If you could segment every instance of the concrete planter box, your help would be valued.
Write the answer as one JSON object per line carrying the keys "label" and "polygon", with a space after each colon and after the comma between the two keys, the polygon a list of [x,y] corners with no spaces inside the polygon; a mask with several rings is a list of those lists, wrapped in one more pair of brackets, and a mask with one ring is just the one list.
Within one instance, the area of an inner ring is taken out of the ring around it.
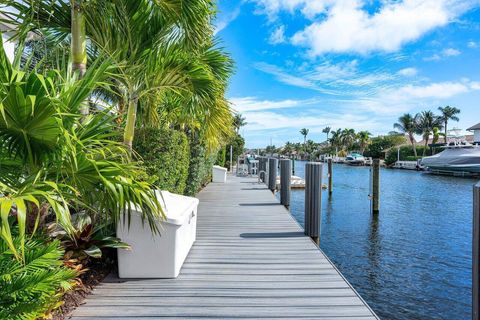
{"label": "concrete planter box", "polygon": [[117,227],[117,236],[123,241],[131,245],[132,250],[118,250],[118,266],[120,278],[173,278],[177,277],[188,253],[196,238],[196,230],[198,199],[175,194],[165,191],[161,191],[162,199],[160,191],[156,191],[157,197],[162,205],[167,219],[158,223],[160,234],[152,235],[148,222],[142,223],[141,212],[133,210],[129,227],[120,222]]}
{"label": "concrete planter box", "polygon": [[227,169],[223,167],[217,166],[213,166],[212,173],[212,182],[217,183],[226,183],[227,171]]}

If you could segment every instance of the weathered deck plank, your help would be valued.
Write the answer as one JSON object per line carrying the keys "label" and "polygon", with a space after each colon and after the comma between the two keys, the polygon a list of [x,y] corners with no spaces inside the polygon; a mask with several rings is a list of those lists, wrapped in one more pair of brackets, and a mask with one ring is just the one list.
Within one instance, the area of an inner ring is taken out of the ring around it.
{"label": "weathered deck plank", "polygon": [[256,183],[256,179],[230,177],[227,184],[210,184],[199,195],[200,202],[198,214],[197,239],[177,279],[162,279],[122,280],[110,277],[95,289],[93,294],[73,314],[73,319],[181,319],[224,319],[228,318],[271,319],[359,319],[364,320],[377,319],[375,315],[311,240],[303,235],[303,231],[286,209],[279,204],[267,188]]}

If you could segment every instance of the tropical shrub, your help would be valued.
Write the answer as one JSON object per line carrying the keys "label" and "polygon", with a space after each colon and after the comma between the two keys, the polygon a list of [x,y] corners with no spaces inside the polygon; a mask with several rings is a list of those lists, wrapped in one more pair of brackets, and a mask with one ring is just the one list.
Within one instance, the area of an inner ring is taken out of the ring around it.
{"label": "tropical shrub", "polygon": [[372,138],[370,144],[364,152],[364,156],[368,157],[377,158],[384,158],[386,152],[391,148],[406,143],[406,138],[402,135],[389,135],[385,136],[381,136]]}
{"label": "tropical shrub", "polygon": [[186,135],[182,132],[171,129],[141,128],[134,133],[136,137],[133,147],[140,157],[147,172],[149,178],[156,188],[169,191],[174,193],[183,194],[185,190],[189,167],[190,150]]}
{"label": "tropical shrub", "polygon": [[[415,161],[422,158],[422,156],[419,156],[415,157],[414,152],[412,146],[408,145],[405,145],[400,147],[400,160],[403,161]],[[385,163],[388,165],[394,164],[398,159],[398,149],[396,148],[391,148],[387,154],[385,159]],[[423,154],[424,148],[426,147],[422,146],[416,146],[417,155],[419,155]],[[431,150],[427,147],[426,153],[424,154],[429,155],[431,154]]]}
{"label": "tropical shrub", "polygon": [[109,219],[96,221],[94,224],[92,218],[84,212],[76,213],[72,218],[73,232],[68,234],[61,225],[57,223],[53,223],[49,225],[48,230],[49,235],[60,241],[65,251],[65,260],[72,265],[86,264],[90,258],[102,258],[102,249],[110,248],[117,249],[131,249],[129,245],[123,242],[115,236],[115,224]]}
{"label": "tropical shrub", "polygon": [[228,148],[229,150],[230,146],[226,146],[226,147],[222,147],[218,152],[217,157],[215,161],[215,165],[222,166],[220,167],[225,167],[226,163],[227,148]]}
{"label": "tropical shrub", "polygon": [[131,160],[128,149],[114,139],[116,134],[114,118],[105,111],[85,118],[80,118],[79,111],[109,72],[109,62],[93,66],[82,79],[68,71],[51,70],[43,74],[22,70],[10,64],[3,50],[0,46],[0,122],[0,173],[1,237],[18,259],[22,259],[22,250],[18,252],[12,241],[8,216],[15,216],[19,229],[19,238],[23,240],[26,232],[34,233],[40,223],[50,214],[54,214],[58,223],[71,235],[74,231],[70,217],[71,213],[84,210],[92,216],[108,216],[115,222],[121,217],[130,218],[131,205],[139,205],[152,230],[156,231],[156,221],[161,213],[161,207],[150,184],[135,180],[135,173],[142,169]]}
{"label": "tropical shrub", "polygon": [[5,240],[0,240],[0,319],[37,319],[48,316],[51,311],[61,305],[61,298],[63,294],[74,286],[78,274],[76,270],[64,267],[62,260],[64,251],[59,241],[48,242],[48,238],[37,236],[33,237],[23,242],[17,233],[18,229],[14,229],[12,240],[13,245],[19,250],[23,246],[24,254],[22,260],[17,259],[15,254]]}
{"label": "tropical shrub", "polygon": [[206,146],[202,144],[198,138],[193,138],[190,143],[190,158],[189,171],[185,193],[187,195],[193,196],[205,185],[211,180],[212,168],[216,158],[218,154],[214,153],[208,153]]}

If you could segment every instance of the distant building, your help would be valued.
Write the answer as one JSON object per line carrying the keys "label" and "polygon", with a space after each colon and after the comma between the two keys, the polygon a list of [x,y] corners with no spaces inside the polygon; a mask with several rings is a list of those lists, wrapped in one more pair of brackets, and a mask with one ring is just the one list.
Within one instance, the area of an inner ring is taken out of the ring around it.
{"label": "distant building", "polygon": [[480,143],[480,123],[477,124],[467,129],[467,131],[470,131],[474,133],[473,136],[473,142],[476,143]]}
{"label": "distant building", "polygon": [[[2,41],[5,52],[10,61],[13,61],[14,58],[15,42],[10,40],[13,35],[14,28],[13,25],[8,24],[1,21],[0,22],[0,31],[2,34]],[[2,19],[6,18],[1,12],[0,15],[0,19]]]}

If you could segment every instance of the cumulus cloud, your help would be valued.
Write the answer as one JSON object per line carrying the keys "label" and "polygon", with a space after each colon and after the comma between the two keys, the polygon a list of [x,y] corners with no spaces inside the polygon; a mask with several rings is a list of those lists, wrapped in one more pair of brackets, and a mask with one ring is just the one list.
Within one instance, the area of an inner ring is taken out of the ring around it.
{"label": "cumulus cloud", "polygon": [[300,12],[304,17],[313,21],[302,30],[296,32],[290,40],[292,44],[307,48],[311,56],[318,56],[329,52],[340,53],[355,53],[366,54],[370,52],[393,52],[398,50],[405,44],[416,40],[436,28],[444,26],[466,11],[479,4],[479,0],[422,0],[380,1],[384,4],[374,13],[370,13],[365,7],[370,1],[363,0],[250,0],[257,4],[257,12],[268,16],[270,20],[275,20],[282,11],[293,13]]}
{"label": "cumulus cloud", "polygon": [[452,48],[448,48],[443,50],[443,55],[447,57],[453,56],[457,56],[461,54],[461,51],[457,50],[459,49]]}
{"label": "cumulus cloud", "polygon": [[286,42],[285,33],[285,28],[283,25],[274,30],[269,39],[269,42],[272,44],[278,44]]}
{"label": "cumulus cloud", "polygon": [[474,41],[469,41],[467,44],[468,47],[471,48],[475,48],[479,45]]}
{"label": "cumulus cloud", "polygon": [[418,71],[416,68],[410,67],[409,68],[405,68],[398,71],[398,74],[402,76],[411,77],[417,75]]}

